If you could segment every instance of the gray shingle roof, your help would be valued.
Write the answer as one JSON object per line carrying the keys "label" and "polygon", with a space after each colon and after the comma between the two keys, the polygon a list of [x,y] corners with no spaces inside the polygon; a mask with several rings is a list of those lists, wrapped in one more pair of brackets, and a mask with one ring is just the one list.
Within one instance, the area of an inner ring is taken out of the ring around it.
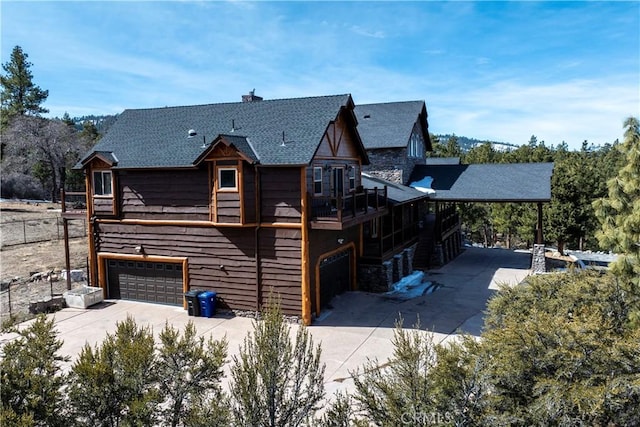
{"label": "gray shingle roof", "polygon": [[551,200],[551,179],[554,163],[514,163],[512,164],[482,164],[460,165],[417,165],[412,172],[409,185],[420,181],[427,177],[433,178],[431,186],[436,192],[430,195],[430,199],[442,201],[494,202],[546,202]]}
{"label": "gray shingle roof", "polygon": [[430,145],[428,138],[428,125],[426,121],[426,107],[424,101],[406,101],[404,102],[397,102],[356,105],[355,112],[358,123],[358,130],[366,149],[393,148],[399,148],[407,146],[415,123],[420,113],[424,112],[424,120],[422,124],[427,138],[426,144]]}
{"label": "gray shingle roof", "polygon": [[404,203],[415,200],[426,198],[427,194],[421,192],[413,188],[390,181],[368,175],[363,173],[362,176],[362,187],[371,189],[376,187],[381,188],[387,185],[387,197],[392,204],[400,203]]}
{"label": "gray shingle roof", "polygon": [[[342,107],[353,104],[349,94],[329,96],[202,105],[143,109],[129,109],[124,111],[107,133],[92,150],[84,156],[79,165],[97,151],[110,152],[118,159],[117,168],[151,168],[192,167],[194,163],[207,148],[202,148],[204,137],[207,146],[220,135],[232,135],[245,138],[234,140],[239,150],[251,149],[252,153],[244,153],[249,157],[254,157],[265,165],[302,165],[310,162],[330,121],[336,119]],[[192,129],[198,134],[188,139],[188,132]]]}

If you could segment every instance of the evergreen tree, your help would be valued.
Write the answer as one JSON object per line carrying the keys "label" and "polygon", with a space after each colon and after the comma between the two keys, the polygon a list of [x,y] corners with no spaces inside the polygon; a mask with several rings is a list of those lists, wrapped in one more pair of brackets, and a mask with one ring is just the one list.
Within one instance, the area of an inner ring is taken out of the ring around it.
{"label": "evergreen tree", "polygon": [[613,271],[625,280],[632,282],[635,286],[635,292],[639,292],[640,286],[640,123],[637,118],[629,117],[625,122],[625,139],[619,149],[626,159],[626,163],[618,172],[617,176],[608,181],[608,197],[596,201],[595,206],[598,217],[602,224],[602,230],[597,236],[602,246],[619,254],[619,258],[611,267]]}
{"label": "evergreen tree", "polygon": [[381,368],[378,360],[370,360],[363,366],[361,376],[359,370],[352,374],[356,389],[354,397],[363,416],[369,421],[379,426],[418,425],[420,419],[433,412],[435,405],[433,397],[433,378],[428,374],[437,364],[435,346],[429,334],[419,330],[406,331],[402,327],[402,318],[397,321],[392,342],[394,349],[393,355],[385,366]]}
{"label": "evergreen tree", "polygon": [[321,349],[319,345],[315,348],[307,330],[303,325],[298,328],[293,343],[290,336],[291,328],[285,321],[279,305],[271,299],[263,313],[263,321],[254,321],[254,331],[246,337],[239,354],[233,356],[233,365],[231,369],[232,382],[230,387],[231,407],[235,425],[259,427],[296,427],[310,420],[324,394],[324,365],[320,364]]}
{"label": "evergreen tree", "polygon": [[[162,411],[163,425],[168,425],[174,427],[186,424],[188,419],[193,426],[197,417],[196,413],[205,405],[198,405],[208,396],[209,411],[214,412],[217,417],[203,420],[209,426],[219,425],[224,426],[228,424],[227,414],[228,410],[220,385],[220,381],[223,375],[222,369],[226,356],[227,345],[226,340],[215,341],[210,337],[206,344],[204,337],[196,338],[196,330],[193,322],[189,321],[186,326],[182,335],[167,322],[159,337],[161,345],[158,352],[158,358],[155,367],[160,387],[160,392],[164,402]],[[219,421],[213,424],[214,419]]]}
{"label": "evergreen tree", "polygon": [[20,337],[5,344],[2,349],[2,355],[0,362],[0,375],[1,379],[0,392],[2,407],[0,415],[0,425],[62,426],[66,426],[63,395],[61,389],[66,380],[61,371],[61,363],[69,360],[57,354],[62,346],[62,341],[58,339],[53,320],[47,320],[45,316],[39,316],[30,326],[21,330],[14,330]]}
{"label": "evergreen tree", "polygon": [[29,68],[33,65],[27,60],[28,56],[20,46],[15,46],[13,50],[9,61],[1,66],[6,74],[0,75],[0,82],[2,87],[1,98],[1,111],[3,124],[3,128],[7,123],[5,120],[17,115],[39,115],[49,111],[40,105],[48,98],[48,91],[42,89],[34,84],[32,72]]}
{"label": "evergreen tree", "polygon": [[158,391],[156,387],[157,381],[154,366],[156,359],[154,352],[154,338],[149,328],[138,327],[132,317],[128,317],[125,321],[117,323],[115,335],[108,334],[102,344],[94,349],[87,344],[82,350],[72,368],[68,394],[77,421],[86,426],[115,427],[121,425],[153,425],[157,422]]}

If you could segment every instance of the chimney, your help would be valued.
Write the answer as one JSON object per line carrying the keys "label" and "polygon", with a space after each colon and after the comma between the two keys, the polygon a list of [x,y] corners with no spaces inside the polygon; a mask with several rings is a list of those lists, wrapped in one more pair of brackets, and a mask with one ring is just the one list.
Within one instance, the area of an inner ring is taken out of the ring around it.
{"label": "chimney", "polygon": [[248,95],[242,95],[242,102],[253,102],[262,101],[263,99],[262,97],[255,95],[255,89],[254,89],[250,91]]}

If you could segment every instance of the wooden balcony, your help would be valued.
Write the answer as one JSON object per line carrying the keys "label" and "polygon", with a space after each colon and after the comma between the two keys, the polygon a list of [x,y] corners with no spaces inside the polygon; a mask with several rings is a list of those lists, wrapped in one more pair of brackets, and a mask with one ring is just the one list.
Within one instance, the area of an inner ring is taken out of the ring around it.
{"label": "wooden balcony", "polygon": [[343,230],[355,225],[359,224],[384,215],[388,213],[387,200],[387,186],[383,188],[361,189],[343,197],[322,197],[308,195],[308,205],[310,208],[310,225],[312,229]]}
{"label": "wooden balcony", "polygon": [[87,213],[86,194],[85,192],[68,192],[64,190],[61,190],[61,216],[65,219],[73,219],[86,218]]}

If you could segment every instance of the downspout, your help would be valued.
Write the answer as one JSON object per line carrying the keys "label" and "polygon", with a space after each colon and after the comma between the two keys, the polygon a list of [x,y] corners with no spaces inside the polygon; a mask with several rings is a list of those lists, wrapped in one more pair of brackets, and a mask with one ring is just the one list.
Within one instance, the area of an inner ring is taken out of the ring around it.
{"label": "downspout", "polygon": [[256,294],[256,312],[260,312],[261,290],[260,269],[259,240],[259,231],[261,227],[261,210],[260,175],[258,164],[254,164],[255,177],[254,178],[255,200],[255,211],[256,219],[254,252],[255,266]]}

